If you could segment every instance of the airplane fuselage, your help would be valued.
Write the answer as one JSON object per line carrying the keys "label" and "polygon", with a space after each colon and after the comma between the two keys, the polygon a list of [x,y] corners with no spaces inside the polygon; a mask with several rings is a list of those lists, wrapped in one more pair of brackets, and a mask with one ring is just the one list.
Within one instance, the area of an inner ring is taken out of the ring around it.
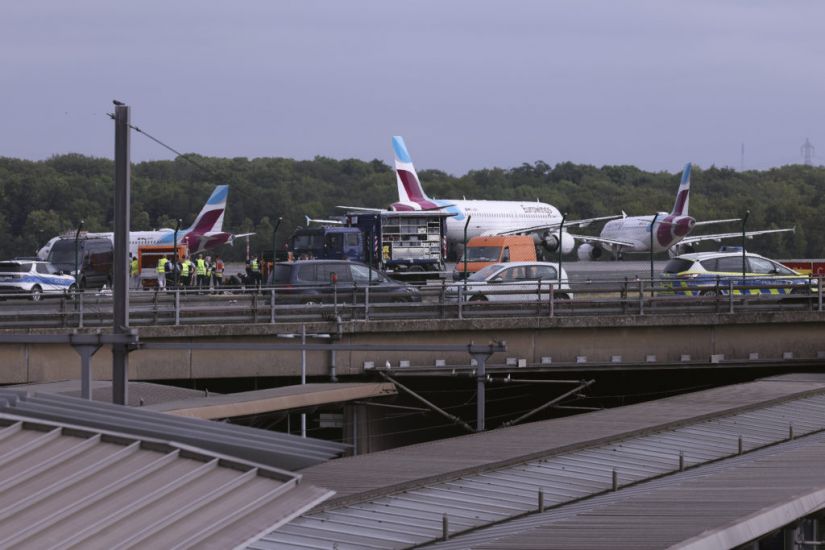
{"label": "airplane fuselage", "polygon": [[[557,208],[546,203],[536,202],[506,201],[430,199],[432,203],[442,211],[452,214],[446,221],[446,235],[449,242],[462,243],[464,238],[464,228],[469,215],[470,221],[467,230],[467,238],[485,235],[493,235],[522,228],[560,223],[562,217]],[[397,203],[391,206],[396,210],[419,210],[422,206],[401,203]]]}
{"label": "airplane fuselage", "polygon": [[[622,247],[624,251],[637,252],[647,252],[651,250],[651,224],[654,218],[653,214],[645,216],[632,216],[607,222],[600,233],[600,237],[607,239],[612,239],[631,243],[630,246]],[[689,216],[677,216],[663,212],[657,214],[652,234],[653,252],[664,252],[679,242],[689,234],[695,224],[695,220]]]}

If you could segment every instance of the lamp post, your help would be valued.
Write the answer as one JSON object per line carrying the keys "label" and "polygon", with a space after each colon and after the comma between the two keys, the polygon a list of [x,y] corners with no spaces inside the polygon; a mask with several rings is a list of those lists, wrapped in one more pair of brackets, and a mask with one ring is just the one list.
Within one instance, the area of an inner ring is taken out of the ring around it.
{"label": "lamp post", "polygon": [[559,227],[558,246],[558,288],[561,289],[562,281],[562,268],[563,246],[563,241],[562,239],[564,223],[568,214],[565,211],[562,215],[561,223]]}
{"label": "lamp post", "polygon": [[75,239],[75,263],[74,267],[75,283],[78,289],[80,285],[79,280],[79,236],[82,230],[84,224],[84,220],[80,220],[79,224],[77,228]]}
{"label": "lamp post", "polygon": [[277,221],[273,229],[272,238],[272,270],[270,273],[274,271],[274,267],[276,260],[276,235],[283,218],[282,217],[278,217]]}
{"label": "lamp post", "polygon": [[652,292],[654,276],[654,229],[657,218],[659,213],[657,212],[654,216],[650,225],[650,270],[651,288],[651,292]]}
{"label": "lamp post", "polygon": [[746,237],[746,223],[750,214],[750,210],[746,210],[742,220],[742,273],[743,279],[742,284],[745,285],[746,271],[746,249],[745,245]]}
{"label": "lamp post", "polygon": [[466,292],[467,280],[468,276],[467,269],[467,264],[468,260],[467,255],[467,240],[468,226],[470,222],[472,216],[469,214],[464,225],[463,238],[463,252],[464,262],[463,271],[464,285],[464,289]]}
{"label": "lamp post", "polygon": [[175,287],[177,288],[179,284],[179,271],[177,268],[177,262],[178,258],[177,247],[178,242],[177,237],[180,227],[182,220],[177,218],[173,238],[173,245],[174,271],[175,275],[174,280]]}

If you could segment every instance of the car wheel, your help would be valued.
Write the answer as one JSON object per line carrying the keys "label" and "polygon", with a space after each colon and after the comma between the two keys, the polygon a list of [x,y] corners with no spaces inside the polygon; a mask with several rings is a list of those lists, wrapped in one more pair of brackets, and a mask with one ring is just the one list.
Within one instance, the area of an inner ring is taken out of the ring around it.
{"label": "car wheel", "polygon": [[700,296],[709,297],[716,297],[720,294],[715,290],[705,290],[700,293]]}
{"label": "car wheel", "polygon": [[76,298],[77,290],[77,285],[73,283],[67,288],[66,295],[69,299],[74,299]]}
{"label": "car wheel", "polygon": [[795,287],[791,290],[790,294],[795,295],[807,295],[811,293],[809,288],[799,286],[801,287]]}
{"label": "car wheel", "polygon": [[568,300],[570,299],[569,295],[568,295],[564,293],[557,293],[559,294],[555,294],[555,298],[559,300]]}
{"label": "car wheel", "polygon": [[40,300],[42,296],[42,290],[40,286],[36,285],[32,287],[31,292],[31,300],[35,302],[41,301]]}
{"label": "car wheel", "polygon": [[487,302],[489,301],[487,297],[481,294],[478,294],[471,296],[469,300],[471,302]]}

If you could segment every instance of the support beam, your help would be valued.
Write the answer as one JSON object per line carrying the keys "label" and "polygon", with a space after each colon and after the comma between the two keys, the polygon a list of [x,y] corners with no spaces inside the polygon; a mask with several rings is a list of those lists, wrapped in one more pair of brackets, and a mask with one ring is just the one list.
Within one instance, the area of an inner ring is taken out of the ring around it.
{"label": "support beam", "polygon": [[501,427],[508,427],[521,422],[539,412],[547,408],[555,405],[570,396],[588,387],[593,384],[596,380],[585,381],[575,388],[559,396],[513,420],[502,423]]}
{"label": "support beam", "polygon": [[425,398],[391,377],[384,372],[379,372],[384,379],[395,384],[397,388],[402,390],[424,404],[430,409],[446,418],[452,422],[459,425],[472,434],[475,430],[471,426],[459,418],[451,414],[440,408]]}
{"label": "support beam", "polygon": [[[115,151],[114,230],[113,287],[113,334],[125,334],[129,332],[128,260],[129,244],[130,216],[130,106],[115,101]],[[121,344],[112,344],[113,362],[113,402],[122,405],[127,404],[128,372],[128,347]]]}

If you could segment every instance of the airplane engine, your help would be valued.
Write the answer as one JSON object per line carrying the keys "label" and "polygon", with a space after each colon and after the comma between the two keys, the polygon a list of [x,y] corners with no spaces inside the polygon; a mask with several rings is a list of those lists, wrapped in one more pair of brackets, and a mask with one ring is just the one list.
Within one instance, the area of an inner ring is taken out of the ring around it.
{"label": "airplane engine", "polygon": [[572,252],[575,247],[575,239],[568,233],[564,231],[561,235],[561,243],[559,243],[559,236],[558,232],[547,232],[542,239],[542,244],[545,249],[550,252],[557,252],[559,249],[559,245],[561,245],[561,251],[565,254]]}
{"label": "airplane engine", "polygon": [[579,260],[584,261],[589,261],[598,259],[602,255],[602,251],[601,247],[596,246],[586,243],[579,245],[577,253]]}

